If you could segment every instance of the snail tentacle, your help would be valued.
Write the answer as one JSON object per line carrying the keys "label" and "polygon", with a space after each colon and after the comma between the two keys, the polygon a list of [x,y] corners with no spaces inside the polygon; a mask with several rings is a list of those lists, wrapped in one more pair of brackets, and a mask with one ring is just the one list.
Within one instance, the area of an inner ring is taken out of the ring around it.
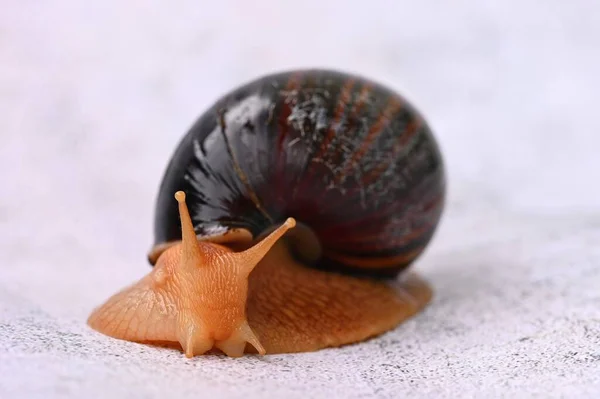
{"label": "snail tentacle", "polygon": [[234,253],[231,255],[234,257],[236,265],[242,269],[242,271],[248,274],[253,270],[264,257],[271,248],[288,230],[296,225],[295,219],[289,217],[285,222],[266,237],[250,248],[242,252]]}

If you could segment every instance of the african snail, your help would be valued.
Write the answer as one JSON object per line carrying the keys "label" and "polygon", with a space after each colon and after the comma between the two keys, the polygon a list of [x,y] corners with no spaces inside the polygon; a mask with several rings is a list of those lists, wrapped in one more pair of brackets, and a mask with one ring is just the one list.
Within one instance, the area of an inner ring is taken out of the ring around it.
{"label": "african snail", "polygon": [[445,195],[445,171],[438,145],[424,119],[405,99],[382,85],[362,77],[334,71],[312,69],[270,74],[243,85],[221,98],[197,120],[179,144],[167,168],[159,191],[155,217],[155,243],[147,258],[154,267],[143,279],[118,293],[92,313],[87,323],[94,329],[115,338],[144,343],[168,343],[180,346],[188,358],[217,349],[232,357],[242,356],[244,352],[283,353],[310,351],[357,342],[386,332],[424,308],[433,295],[427,283],[404,270],[426,249],[441,218]]}

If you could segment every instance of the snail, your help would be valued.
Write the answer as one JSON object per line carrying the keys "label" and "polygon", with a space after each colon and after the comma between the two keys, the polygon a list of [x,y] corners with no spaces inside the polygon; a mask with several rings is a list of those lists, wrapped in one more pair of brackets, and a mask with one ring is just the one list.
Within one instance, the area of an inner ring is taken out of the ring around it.
{"label": "snail", "polygon": [[358,75],[326,69],[304,69],[267,74],[239,86],[221,98],[195,121],[176,149],[164,173],[157,198],[154,223],[154,243],[146,258],[152,267],[141,280],[125,288],[92,311],[87,323],[91,328],[110,337],[145,344],[175,346],[188,357],[217,352],[236,358],[248,354],[299,353],[358,343],[387,332],[426,307],[434,294],[428,283],[408,269],[428,246],[440,222],[445,200],[446,182],[443,160],[435,137],[420,112],[398,93],[380,83]]}

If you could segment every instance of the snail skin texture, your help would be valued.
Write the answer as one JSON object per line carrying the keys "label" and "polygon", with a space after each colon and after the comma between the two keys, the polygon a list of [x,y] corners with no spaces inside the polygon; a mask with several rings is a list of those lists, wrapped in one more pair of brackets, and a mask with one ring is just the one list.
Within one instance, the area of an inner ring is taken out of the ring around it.
{"label": "snail skin texture", "polygon": [[241,86],[220,99],[198,119],[180,143],[168,165],[160,187],[155,214],[155,242],[148,256],[152,271],[93,311],[87,323],[94,329],[111,337],[141,343],[172,346],[182,349],[187,357],[219,351],[236,358],[246,353],[264,354],[304,352],[358,342],[388,331],[424,308],[433,296],[427,283],[405,269],[424,251],[439,223],[445,199],[445,173],[439,148],[423,117],[403,97],[374,81],[340,72],[314,69],[283,72],[262,77]]}

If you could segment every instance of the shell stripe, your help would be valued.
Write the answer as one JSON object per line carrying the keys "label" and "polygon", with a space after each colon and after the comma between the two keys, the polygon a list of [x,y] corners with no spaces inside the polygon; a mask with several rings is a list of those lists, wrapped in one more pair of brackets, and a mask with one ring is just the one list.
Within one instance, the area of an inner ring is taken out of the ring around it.
{"label": "shell stripe", "polygon": [[[353,247],[357,246],[361,248],[373,248],[377,242],[380,242],[384,233],[377,233],[373,234],[368,232],[364,235],[347,236],[338,238],[332,238],[327,240],[328,244],[343,244],[352,243]],[[416,240],[423,235],[429,233],[432,227],[432,224],[425,224],[424,226],[412,229],[410,232],[403,234],[397,234],[393,240],[386,241],[393,245],[404,245],[408,244],[412,241]]]}
{"label": "shell stripe", "polygon": [[258,197],[252,187],[249,180],[240,166],[235,153],[227,136],[226,130],[227,128],[225,120],[225,110],[219,112],[219,124],[222,136],[228,153],[232,161],[236,174],[244,186],[248,195],[255,206],[269,221],[269,222],[273,223],[274,221],[267,211],[262,205]]}
{"label": "shell stripe", "polygon": [[[342,90],[342,101],[338,101],[338,111],[334,117],[334,119],[330,124],[328,139],[322,142],[318,155],[312,159],[319,159],[331,151],[330,145],[337,131],[339,135],[343,130],[340,125],[342,115],[347,119],[347,115],[355,115],[359,114],[366,103],[373,88],[372,82],[365,82],[359,93],[358,97],[352,107],[349,107],[351,103],[351,95],[352,89],[355,83],[355,79],[349,79]],[[320,194],[320,200],[324,197],[327,191],[323,188]],[[309,180],[315,173],[309,173],[304,181]],[[347,87],[347,94],[346,91],[346,87],[351,81],[352,85]],[[314,172],[312,168],[310,172]]]}
{"label": "shell stripe", "polygon": [[324,255],[325,257],[334,261],[342,263],[351,267],[360,268],[378,269],[383,268],[396,268],[401,265],[408,264],[418,256],[424,248],[420,247],[409,252],[395,256],[383,257],[370,257],[366,258],[355,257],[335,252],[331,250],[325,251]]}
{"label": "shell stripe", "polygon": [[357,80],[353,78],[350,78],[345,80],[345,81],[341,88],[337,102],[337,106],[333,114],[333,118],[329,123],[329,127],[325,136],[316,152],[311,158],[306,169],[305,174],[300,183],[294,190],[294,197],[297,191],[305,190],[307,184],[311,182],[316,170],[313,166],[317,163],[321,162],[324,156],[329,152],[331,143],[334,139],[341,122],[347,114],[348,106],[352,99],[352,92]]}
{"label": "shell stripe", "polygon": [[[421,127],[421,123],[418,121],[411,121],[405,130],[403,134],[400,135],[394,144],[390,152],[390,159],[396,159],[399,155],[400,150],[407,144],[411,138],[416,138],[416,133],[419,129]],[[364,180],[365,185],[372,183],[378,179],[381,175],[383,173],[390,168],[393,164],[382,162],[372,171],[368,173]]]}
{"label": "shell stripe", "polygon": [[288,79],[283,93],[285,98],[282,102],[282,108],[279,113],[278,123],[279,129],[279,133],[277,137],[275,179],[277,190],[277,197],[282,198],[282,191],[284,188],[283,180],[284,182],[284,166],[287,160],[286,154],[284,150],[284,144],[286,136],[289,130],[288,127],[288,119],[292,112],[292,107],[289,102],[292,97],[288,93],[298,89],[300,85],[304,73],[300,72],[297,72],[290,75]]}
{"label": "shell stripe", "polygon": [[321,144],[317,153],[312,159],[318,159],[328,152],[330,144],[335,137],[336,129],[343,118],[347,113],[348,107],[347,107],[352,99],[352,90],[356,82],[356,79],[348,79],[343,85],[334,115],[329,127],[327,134]]}
{"label": "shell stripe", "polygon": [[376,138],[385,128],[390,122],[395,114],[401,109],[402,105],[398,99],[392,96],[388,99],[385,110],[379,114],[377,119],[368,131],[367,135],[363,141],[361,146],[345,164],[342,174],[337,177],[338,182],[342,181],[345,177],[350,169],[355,165],[357,160],[361,158],[367,151],[370,147],[372,143]]}
{"label": "shell stripe", "polygon": [[[436,180],[443,179],[443,175],[431,170],[422,179],[418,187],[409,187],[408,191],[417,190],[417,197],[425,195],[430,189],[435,194],[438,190]],[[352,204],[357,202],[356,195],[361,193],[367,183],[363,181],[362,185],[348,188],[345,193],[344,200],[348,203]],[[330,202],[328,207],[322,209],[324,212],[340,206],[339,203]],[[385,212],[389,211],[389,207],[385,207],[368,214],[369,218],[381,211]],[[406,206],[408,199],[407,197],[405,201],[396,202],[396,206]],[[414,138],[415,141],[423,139],[423,135],[416,135]],[[416,176],[417,176],[425,172],[422,169]],[[430,156],[436,156],[432,152],[428,152]],[[416,132],[420,131],[418,128]],[[388,167],[391,168],[392,164]],[[415,174],[411,177],[414,178]]]}
{"label": "shell stripe", "polygon": [[[367,214],[362,217],[347,219],[336,224],[335,226],[317,229],[320,234],[330,234],[335,231],[345,230],[352,226],[360,225],[366,222],[371,222],[380,218],[388,218],[394,214],[405,211],[407,207],[414,203],[414,199],[409,198],[404,201],[399,201],[385,207],[381,207],[377,210]],[[422,192],[423,197],[423,201],[427,201],[428,206],[426,209],[431,211],[435,209],[436,204],[442,205],[444,196],[438,191],[429,187],[425,187],[425,192]],[[352,202],[352,197],[348,196],[348,200]],[[341,204],[337,204],[338,208]]]}

